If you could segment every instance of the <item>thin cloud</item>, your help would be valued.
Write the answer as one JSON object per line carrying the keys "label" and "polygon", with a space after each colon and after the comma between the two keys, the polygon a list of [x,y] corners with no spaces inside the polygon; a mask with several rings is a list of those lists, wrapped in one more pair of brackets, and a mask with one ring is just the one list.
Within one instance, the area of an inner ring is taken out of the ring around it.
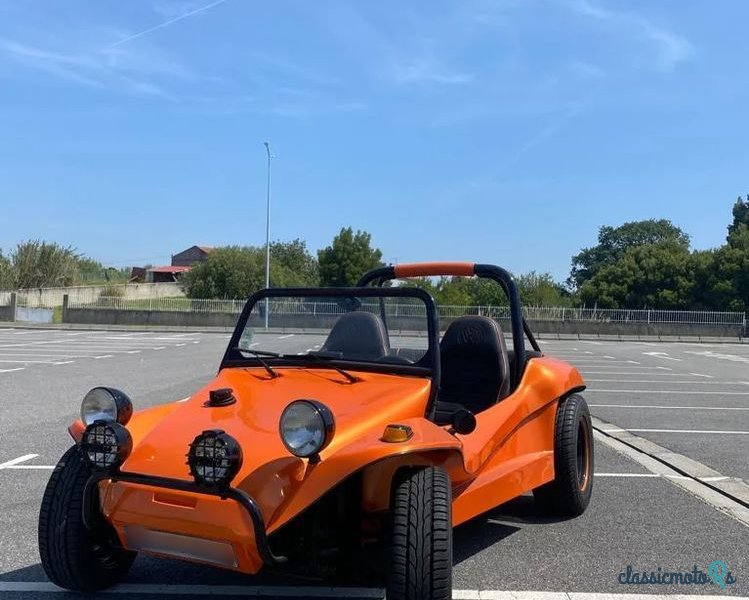
{"label": "thin cloud", "polygon": [[432,59],[420,58],[402,62],[397,62],[393,67],[392,75],[395,82],[399,84],[420,84],[424,83],[429,84],[460,85],[468,83],[474,78],[471,74],[463,72],[454,71],[438,64]]}
{"label": "thin cloud", "polygon": [[109,48],[115,48],[122,45],[142,37],[155,31],[168,27],[173,24],[210,9],[227,1],[228,0],[216,0],[213,2],[189,11],[167,20],[155,26],[143,30],[128,36],[110,45]]}
{"label": "thin cloud", "polygon": [[135,68],[118,68],[111,64],[106,54],[98,53],[65,53],[55,52],[6,38],[0,38],[0,55],[25,68],[42,72],[72,83],[98,89],[116,89],[133,95],[166,98],[172,98],[171,94],[155,83],[138,78]]}
{"label": "thin cloud", "polygon": [[615,11],[602,7],[587,0],[561,0],[561,4],[576,13],[582,16],[610,23],[615,26],[623,27],[633,31],[638,35],[652,44],[655,50],[655,66],[659,69],[665,71],[671,71],[680,64],[692,58],[695,53],[695,48],[687,39],[668,29],[658,25],[642,15],[626,12]]}

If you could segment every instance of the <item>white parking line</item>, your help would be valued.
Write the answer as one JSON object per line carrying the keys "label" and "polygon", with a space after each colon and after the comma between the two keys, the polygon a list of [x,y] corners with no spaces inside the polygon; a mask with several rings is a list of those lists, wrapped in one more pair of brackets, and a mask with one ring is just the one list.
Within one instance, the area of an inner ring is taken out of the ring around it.
{"label": "white parking line", "polygon": [[[711,381],[689,380],[683,380],[679,381],[671,380],[642,379],[638,380],[628,379],[600,379],[586,378],[586,382],[626,383],[660,383],[677,384],[700,385],[731,385],[735,386],[740,385],[749,385],[749,382],[739,381]],[[680,374],[672,374],[676,376]]]}
{"label": "white parking line", "polygon": [[[685,480],[694,479],[694,478],[682,475],[672,475],[656,473],[604,473],[594,472],[595,477],[629,478],[659,478]],[[707,477],[702,477],[696,478],[700,481],[709,482],[723,481],[730,478],[726,476],[711,476]]]}
{"label": "white parking line", "polygon": [[689,373],[689,374],[697,377],[710,378],[714,378],[714,376],[705,374],[693,373]]}
{"label": "white parking line", "polygon": [[24,367],[20,367],[18,368],[4,369],[0,369],[0,373],[6,373],[10,372],[21,371],[25,369]]}
{"label": "white parking line", "polygon": [[92,354],[71,354],[66,352],[54,353],[16,352],[11,353],[4,353],[0,354],[1,357],[10,357],[15,358],[27,356],[32,357],[40,357],[63,358],[88,358],[92,356]]}
{"label": "white parking line", "polygon": [[280,336],[276,339],[286,339],[292,337],[294,337],[295,334],[287,334],[285,335]]}
{"label": "white parking line", "polygon": [[726,407],[704,406],[677,406],[655,405],[635,405],[613,404],[589,404],[590,407],[614,408],[633,409],[648,409],[671,410],[706,410],[729,411],[749,411],[749,407]]}
{"label": "white parking line", "polygon": [[606,433],[623,432],[663,433],[676,433],[699,434],[724,434],[749,435],[749,431],[719,430],[698,430],[676,429],[662,429],[640,428],[610,428],[601,430]]}
{"label": "white parking line", "polygon": [[15,331],[11,334],[14,335],[26,335],[31,334],[48,333],[48,330],[26,330],[24,331]]}
{"label": "white parking line", "polygon": [[677,358],[671,357],[665,352],[644,352],[641,354],[661,359],[681,362],[683,360]]}
{"label": "white parking line", "polygon": [[[334,597],[339,598],[384,598],[384,590],[376,588],[343,588],[321,587],[261,586],[223,585],[148,584],[120,584],[108,589],[97,591],[97,594],[129,594],[185,596],[222,596],[312,598]],[[0,582],[0,592],[66,593],[70,593],[48,582]],[[454,598],[479,598],[479,596],[458,595]]]}
{"label": "white parking line", "polygon": [[622,364],[640,364],[633,361],[625,360],[620,360],[590,359],[586,359],[582,360],[567,359],[577,365],[585,364],[586,365],[611,365],[619,363]]}
{"label": "white parking line", "polygon": [[[665,370],[663,367],[657,366],[645,366],[638,364],[631,365],[625,364],[613,364],[613,361],[606,361],[606,362],[597,364],[593,364],[589,365],[589,369],[595,369],[604,368],[610,365],[613,369],[630,369],[634,371],[645,370],[657,371],[661,370]],[[671,370],[673,369],[666,369]]]}
{"label": "white parking line", "polygon": [[32,364],[36,363],[40,364],[51,364],[55,361],[43,360],[14,360],[0,359],[0,363],[9,363]]}
{"label": "white parking line", "polygon": [[[291,598],[368,598],[384,599],[385,590],[378,588],[370,588],[307,586],[265,586],[219,585],[157,584],[120,584],[96,593],[101,594],[167,595],[176,596],[229,596]],[[481,590],[453,589],[452,596],[455,600],[646,600],[663,600],[666,596],[658,594],[606,593],[576,592],[527,591]],[[57,593],[70,594],[66,591],[48,582],[36,581],[32,582],[4,581],[0,583],[0,592],[11,593]],[[694,594],[673,596],[674,599],[689,598],[689,600],[717,600],[724,596]]]}
{"label": "white parking line", "polygon": [[672,394],[683,395],[687,394],[692,395],[726,395],[749,396],[749,392],[726,391],[718,390],[661,390],[621,389],[617,390],[609,389],[596,389],[588,388],[585,393],[625,393],[629,394],[633,393],[656,394]]}
{"label": "white parking line", "polygon": [[5,469],[12,466],[17,465],[23,462],[30,460],[39,456],[38,454],[27,454],[5,462],[0,464],[0,469]]}

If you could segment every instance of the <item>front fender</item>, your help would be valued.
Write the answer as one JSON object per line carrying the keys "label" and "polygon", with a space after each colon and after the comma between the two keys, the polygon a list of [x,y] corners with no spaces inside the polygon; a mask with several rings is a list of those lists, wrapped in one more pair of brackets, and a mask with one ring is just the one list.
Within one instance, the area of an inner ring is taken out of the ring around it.
{"label": "front fender", "polygon": [[[132,437],[134,447],[163,419],[169,415],[178,406],[179,401],[143,409],[134,413],[126,426]],[[68,428],[68,432],[76,443],[80,443],[85,429],[85,425],[80,419],[73,422]]]}
{"label": "front fender", "polygon": [[[449,464],[458,471],[462,473],[462,442],[442,427],[421,417],[399,420],[398,423],[411,427],[413,435],[408,441],[401,443],[388,443],[381,440],[383,428],[370,429],[350,443],[339,448],[316,464],[298,459],[301,467],[299,479],[288,488],[285,497],[268,521],[268,531],[274,531],[302,512],[327,492],[355,473],[365,470],[364,510],[375,510],[380,507],[382,498],[389,498],[390,479],[386,475],[401,466],[416,464]],[[253,475],[240,485],[246,489],[258,488],[263,482],[253,480]],[[388,467],[380,467],[386,463]]]}

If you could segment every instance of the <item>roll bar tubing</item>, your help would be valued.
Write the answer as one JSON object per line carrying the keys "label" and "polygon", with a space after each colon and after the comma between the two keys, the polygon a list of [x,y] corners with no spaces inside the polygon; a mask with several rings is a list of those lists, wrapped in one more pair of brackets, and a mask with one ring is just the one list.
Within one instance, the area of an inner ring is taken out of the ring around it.
{"label": "roll bar tubing", "polygon": [[432,263],[410,263],[381,267],[371,270],[363,275],[357,283],[356,287],[364,287],[375,281],[380,287],[385,281],[400,278],[427,276],[475,276],[494,280],[501,286],[510,303],[510,317],[512,329],[512,340],[515,357],[515,364],[514,381],[516,386],[520,382],[526,361],[524,334],[536,351],[540,349],[527,323],[523,317],[518,289],[510,273],[499,266],[487,264],[477,264],[465,262],[434,262]]}

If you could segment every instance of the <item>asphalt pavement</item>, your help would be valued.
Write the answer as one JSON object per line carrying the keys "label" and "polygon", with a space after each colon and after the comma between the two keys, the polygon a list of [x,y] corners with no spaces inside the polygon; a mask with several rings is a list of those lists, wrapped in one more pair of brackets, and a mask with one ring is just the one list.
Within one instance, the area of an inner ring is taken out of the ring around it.
{"label": "asphalt pavement", "polygon": [[[583,372],[589,387],[585,394],[594,416],[602,421],[596,436],[595,488],[590,508],[580,519],[550,520],[537,514],[530,497],[519,498],[455,530],[454,582],[455,598],[618,598],[620,594],[749,595],[749,524],[732,515],[709,488],[719,478],[741,485],[749,481],[749,349],[747,345],[550,340],[541,344],[546,352],[572,362]],[[65,428],[76,418],[82,396],[94,385],[108,385],[126,390],[138,408],[183,399],[208,382],[217,368],[230,336],[210,333],[0,329],[0,598],[28,600],[68,594],[53,591],[39,564],[36,540],[37,513],[44,486],[57,459],[72,444]],[[125,583],[114,591],[137,600],[175,596],[348,597],[381,597],[380,589],[327,589],[310,582],[291,580],[268,573],[253,578],[210,568],[139,556]],[[713,561],[723,561],[737,581],[723,590],[717,585],[626,585],[618,581],[625,570],[691,572],[695,566],[706,572]],[[704,482],[654,467],[642,451],[623,446],[611,437],[624,434],[658,444],[675,456],[710,469],[713,477]],[[284,352],[297,352],[320,346],[322,338],[297,334],[273,334],[253,338],[258,347]]]}

